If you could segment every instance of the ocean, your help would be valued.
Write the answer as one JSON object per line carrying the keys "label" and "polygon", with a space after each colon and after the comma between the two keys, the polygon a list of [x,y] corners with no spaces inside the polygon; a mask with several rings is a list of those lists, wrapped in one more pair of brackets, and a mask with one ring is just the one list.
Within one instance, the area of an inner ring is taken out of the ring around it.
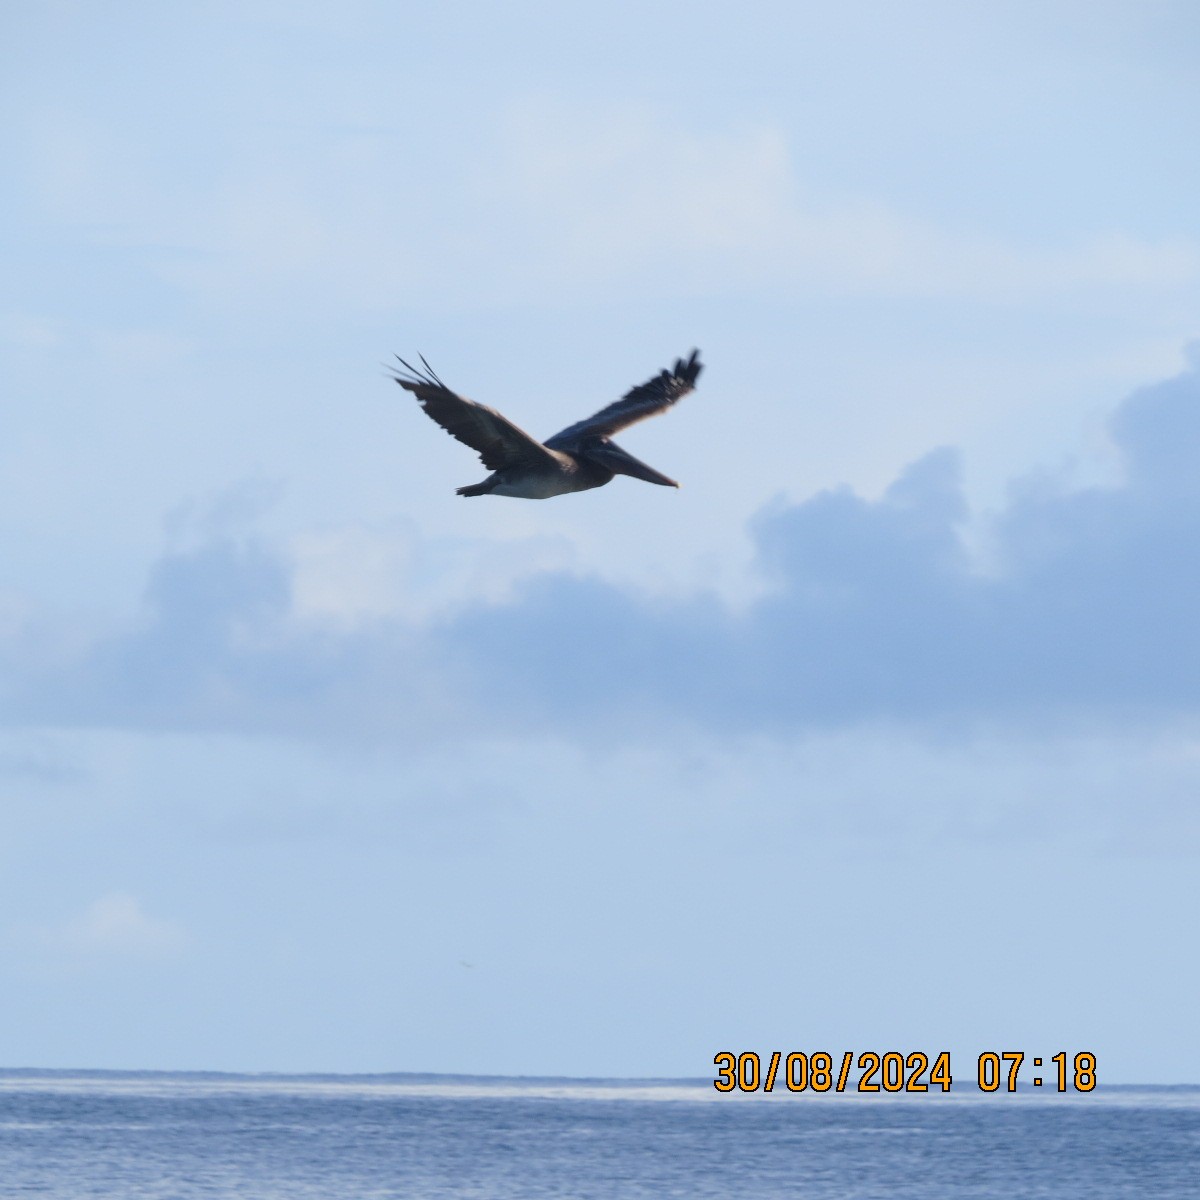
{"label": "ocean", "polygon": [[421,1076],[274,1076],[101,1072],[0,1071],[0,1196],[54,1198],[301,1200],[589,1198],[879,1198],[1008,1197],[1196,1199],[1200,1194],[1200,1088],[1098,1087],[1088,1095],[962,1093],[894,1096],[720,1095],[709,1081],[619,1081]]}

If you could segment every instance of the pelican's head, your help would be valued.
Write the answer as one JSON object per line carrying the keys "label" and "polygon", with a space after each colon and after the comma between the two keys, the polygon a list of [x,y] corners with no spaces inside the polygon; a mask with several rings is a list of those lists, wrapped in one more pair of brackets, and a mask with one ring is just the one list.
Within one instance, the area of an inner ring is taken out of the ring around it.
{"label": "pelican's head", "polygon": [[649,483],[679,488],[679,483],[634,457],[611,441],[605,440],[587,445],[583,452],[586,457],[617,474],[627,475]]}

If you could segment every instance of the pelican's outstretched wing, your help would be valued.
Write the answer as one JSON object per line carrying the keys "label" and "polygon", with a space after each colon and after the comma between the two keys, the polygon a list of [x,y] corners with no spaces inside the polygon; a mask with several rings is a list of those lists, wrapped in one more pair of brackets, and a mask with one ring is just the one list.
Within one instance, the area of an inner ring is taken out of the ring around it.
{"label": "pelican's outstretched wing", "polygon": [[572,425],[547,439],[545,445],[553,449],[576,443],[587,437],[608,437],[636,422],[664,411],[694,389],[698,376],[702,369],[697,350],[693,350],[687,359],[678,359],[672,370],[663,370],[656,376],[631,390],[622,398],[588,418]]}
{"label": "pelican's outstretched wing", "polygon": [[398,384],[415,395],[426,413],[454,437],[478,452],[485,466],[492,472],[522,462],[557,461],[547,448],[495,410],[457,394],[443,384],[422,357],[423,371],[419,371],[397,356],[405,371],[392,369],[392,376]]}

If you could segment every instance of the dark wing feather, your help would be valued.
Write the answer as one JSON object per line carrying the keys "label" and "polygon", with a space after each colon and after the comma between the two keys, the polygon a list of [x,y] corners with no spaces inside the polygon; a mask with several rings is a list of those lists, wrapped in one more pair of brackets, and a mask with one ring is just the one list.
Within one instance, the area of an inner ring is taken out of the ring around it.
{"label": "dark wing feather", "polygon": [[397,356],[405,371],[392,369],[392,376],[399,385],[414,394],[426,413],[455,438],[477,451],[485,466],[492,472],[523,461],[556,460],[544,446],[494,409],[456,394],[443,384],[422,357],[423,371],[414,368]]}
{"label": "dark wing feather", "polygon": [[678,359],[672,370],[664,370],[646,382],[633,388],[623,397],[585,420],[575,423],[546,440],[546,447],[555,448],[589,437],[608,437],[639,421],[664,411],[694,389],[698,377],[702,369],[697,350],[693,350],[687,359]]}

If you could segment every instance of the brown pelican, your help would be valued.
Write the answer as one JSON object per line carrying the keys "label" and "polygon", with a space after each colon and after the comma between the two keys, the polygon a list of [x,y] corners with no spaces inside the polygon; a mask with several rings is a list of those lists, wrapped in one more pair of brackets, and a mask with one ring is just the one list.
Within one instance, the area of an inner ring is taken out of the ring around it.
{"label": "brown pelican", "polygon": [[672,370],[664,370],[591,417],[567,427],[542,443],[530,436],[497,411],[459,395],[445,386],[421,356],[424,370],[417,370],[399,358],[404,371],[392,370],[396,382],[414,394],[426,413],[450,434],[479,453],[484,465],[493,472],[484,482],[456,489],[459,496],[497,495],[541,499],[602,486],[619,473],[660,485],[678,487],[678,483],[631,456],[609,439],[611,435],[643,419],[664,411],[693,389],[702,367],[695,349],[687,359],[677,359]]}

